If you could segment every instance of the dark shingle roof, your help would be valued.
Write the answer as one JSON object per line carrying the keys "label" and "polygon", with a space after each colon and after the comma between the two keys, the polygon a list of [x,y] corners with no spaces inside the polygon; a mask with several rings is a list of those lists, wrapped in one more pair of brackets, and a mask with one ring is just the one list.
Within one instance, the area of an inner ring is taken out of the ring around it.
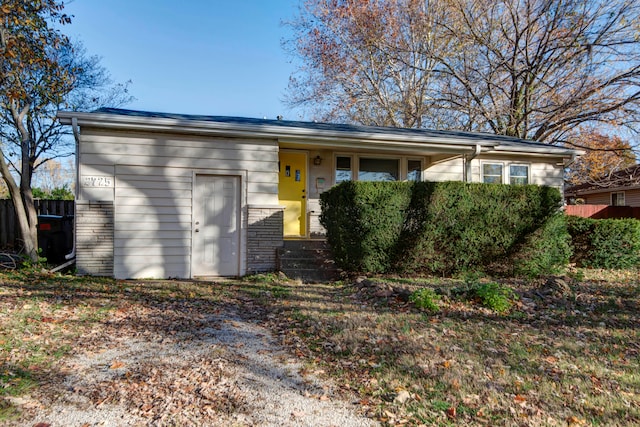
{"label": "dark shingle roof", "polygon": [[399,137],[423,138],[427,140],[443,140],[450,139],[463,140],[468,143],[495,146],[500,146],[507,149],[521,149],[525,151],[531,150],[560,151],[567,155],[574,150],[564,148],[508,136],[485,133],[479,133],[459,131],[366,126],[350,124],[341,124],[252,118],[240,117],[182,114],[155,112],[110,108],[102,108],[94,111],[94,113],[108,114],[142,118],[150,118],[171,119],[184,122],[207,122],[243,126],[265,126],[298,129],[305,129],[311,131],[323,131],[350,134],[385,135],[393,135]]}

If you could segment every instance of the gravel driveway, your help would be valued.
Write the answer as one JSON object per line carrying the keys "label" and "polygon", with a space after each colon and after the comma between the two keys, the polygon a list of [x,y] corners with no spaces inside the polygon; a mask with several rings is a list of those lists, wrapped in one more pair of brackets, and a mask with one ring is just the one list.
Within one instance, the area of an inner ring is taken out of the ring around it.
{"label": "gravel driveway", "polygon": [[162,307],[119,309],[109,321],[83,338],[78,347],[83,350],[60,364],[54,376],[33,395],[13,400],[23,411],[22,419],[14,421],[12,425],[45,427],[52,426],[284,426],[374,426],[378,423],[355,413],[357,407],[334,396],[332,387],[314,377],[300,374],[302,366],[278,344],[269,331],[239,315],[236,308],[220,308],[208,313],[171,305]]}

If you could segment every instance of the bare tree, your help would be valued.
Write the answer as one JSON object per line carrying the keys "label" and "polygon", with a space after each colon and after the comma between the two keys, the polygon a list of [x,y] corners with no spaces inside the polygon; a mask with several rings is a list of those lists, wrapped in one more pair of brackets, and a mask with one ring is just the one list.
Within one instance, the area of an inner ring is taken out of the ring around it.
{"label": "bare tree", "polygon": [[322,105],[325,118],[361,123],[409,127],[428,127],[485,131],[556,144],[572,144],[581,127],[595,125],[609,133],[627,129],[637,133],[640,107],[640,2],[632,0],[308,0],[302,6],[299,18],[292,23],[295,39],[288,44],[302,62],[289,87],[289,101],[292,106]]}
{"label": "bare tree", "polygon": [[75,189],[74,182],[75,172],[74,174],[75,166],[72,157],[65,159],[51,159],[42,164],[37,164],[34,168],[34,173],[32,181],[32,189],[38,188],[47,195],[51,195],[53,190],[60,189],[67,189],[72,193]]}
{"label": "bare tree", "polygon": [[299,17],[290,23],[296,37],[285,45],[293,54],[297,54],[302,60],[302,67],[291,79],[287,101],[291,106],[311,108],[316,117],[328,121],[343,121],[374,125],[402,127],[421,127],[425,116],[432,106],[429,90],[432,83],[436,54],[433,50],[446,48],[442,38],[437,35],[435,21],[441,17],[442,11],[424,1],[412,0],[385,1],[339,0],[305,1]]}
{"label": "bare tree", "polygon": [[448,20],[442,23],[449,35],[457,38],[460,47],[439,61],[439,69],[444,77],[440,92],[442,105],[466,117],[467,128],[553,143],[570,144],[581,126],[587,124],[610,128],[624,127],[637,130],[640,108],[640,40],[638,31],[640,4],[635,0],[450,0]]}

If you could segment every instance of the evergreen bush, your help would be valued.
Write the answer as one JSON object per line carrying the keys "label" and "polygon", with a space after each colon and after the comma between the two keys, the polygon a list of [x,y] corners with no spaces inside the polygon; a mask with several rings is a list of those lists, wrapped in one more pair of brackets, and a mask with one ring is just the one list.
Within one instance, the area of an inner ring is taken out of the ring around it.
{"label": "evergreen bush", "polygon": [[527,237],[547,223],[557,211],[560,201],[560,193],[556,189],[531,185],[518,186],[453,182],[349,182],[339,184],[321,195],[321,222],[327,232],[327,238],[337,262],[344,270],[372,273],[397,272],[418,272],[446,274],[486,267],[497,260],[507,258],[526,243]]}
{"label": "evergreen bush", "polygon": [[640,221],[636,219],[596,219],[576,217],[571,216],[568,220],[568,229],[572,237],[574,252],[573,261],[580,266],[593,268],[620,269],[640,267]]}
{"label": "evergreen bush", "polygon": [[516,295],[510,288],[495,282],[489,282],[487,283],[477,283],[472,289],[472,293],[479,301],[483,306],[499,313],[504,313],[510,310],[513,304],[513,300],[517,299]]}
{"label": "evergreen bush", "polygon": [[506,264],[506,274],[510,276],[521,276],[533,278],[546,274],[560,274],[564,272],[572,257],[572,240],[567,228],[567,217],[559,212],[549,218],[547,222],[537,230],[527,236],[524,242],[513,255],[508,258]]}

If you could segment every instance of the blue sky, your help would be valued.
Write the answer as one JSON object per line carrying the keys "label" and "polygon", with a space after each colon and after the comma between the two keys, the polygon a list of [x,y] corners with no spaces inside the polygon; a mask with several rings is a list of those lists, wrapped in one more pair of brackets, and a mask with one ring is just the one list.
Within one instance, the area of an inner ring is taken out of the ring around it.
{"label": "blue sky", "polygon": [[282,39],[290,38],[289,29],[281,23],[292,19],[298,11],[299,0],[188,0],[183,2],[162,0],[73,0],[66,3],[66,12],[74,16],[72,24],[62,28],[63,32],[75,40],[82,41],[89,54],[101,57],[101,62],[116,82],[132,81],[130,92],[137,99],[125,108],[165,112],[271,118],[282,115],[287,119],[299,119],[296,113],[288,110],[281,101],[294,66],[281,46]]}

